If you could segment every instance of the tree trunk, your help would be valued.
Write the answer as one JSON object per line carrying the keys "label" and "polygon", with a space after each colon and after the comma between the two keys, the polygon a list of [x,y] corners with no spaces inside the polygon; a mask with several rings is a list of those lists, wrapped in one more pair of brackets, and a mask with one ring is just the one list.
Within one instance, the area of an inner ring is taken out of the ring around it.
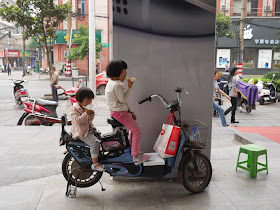
{"label": "tree trunk", "polygon": [[51,69],[52,65],[51,65],[50,50],[49,48],[46,44],[46,49],[47,61],[49,70],[50,80],[51,78]]}
{"label": "tree trunk", "polygon": [[25,74],[25,44],[24,31],[24,27],[21,29],[23,30],[22,35],[23,33],[23,46],[22,59],[23,73],[24,76]]}

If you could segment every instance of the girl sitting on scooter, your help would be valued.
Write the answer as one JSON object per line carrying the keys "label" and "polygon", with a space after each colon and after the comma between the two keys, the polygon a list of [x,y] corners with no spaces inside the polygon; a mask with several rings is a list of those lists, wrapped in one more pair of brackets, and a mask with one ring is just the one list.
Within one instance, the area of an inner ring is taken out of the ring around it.
{"label": "girl sitting on scooter", "polygon": [[72,121],[72,125],[71,129],[72,135],[74,139],[78,138],[90,146],[90,152],[93,164],[91,165],[92,170],[101,171],[101,172],[105,171],[105,169],[104,165],[99,164],[98,159],[100,145],[99,141],[94,134],[94,130],[96,130],[97,129],[93,126],[92,121],[94,118],[94,111],[86,108],[87,105],[91,104],[93,99],[94,99],[94,94],[90,88],[85,87],[81,87],[76,93],[76,99],[77,103],[74,103],[70,110],[70,113]]}
{"label": "girl sitting on scooter", "polygon": [[126,76],[127,64],[122,60],[112,60],[108,65],[106,70],[108,78],[112,78],[108,82],[106,86],[105,93],[105,98],[108,109],[111,111],[111,116],[125,126],[130,132],[129,138],[131,146],[131,154],[133,157],[133,162],[137,165],[149,160],[150,156],[146,154],[141,153],[140,149],[141,131],[136,121],[136,115],[131,110],[127,103],[127,100],[132,88],[133,84],[132,80],[128,80],[128,87],[126,91],[123,83]]}

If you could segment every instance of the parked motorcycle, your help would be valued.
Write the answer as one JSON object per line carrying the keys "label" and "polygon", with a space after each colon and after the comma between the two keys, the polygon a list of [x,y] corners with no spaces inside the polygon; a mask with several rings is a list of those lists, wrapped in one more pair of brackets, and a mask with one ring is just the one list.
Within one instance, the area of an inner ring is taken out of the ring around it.
{"label": "parked motorcycle", "polygon": [[20,106],[23,106],[23,101],[25,101],[29,96],[27,89],[21,84],[23,83],[27,83],[27,80],[23,80],[21,79],[19,80],[12,80],[13,82],[13,93],[15,100],[16,104]]}
{"label": "parked motorcycle", "polygon": [[28,67],[25,69],[26,74],[31,75],[32,75],[32,73],[34,70],[34,68],[30,66],[26,66]]}
{"label": "parked motorcycle", "polygon": [[63,92],[58,94],[58,96],[63,96],[63,95],[67,96],[71,96],[70,97],[71,104],[73,104],[77,102],[75,97],[76,93],[77,92],[79,88],[81,83],[82,83],[82,79],[79,79],[79,83],[78,83],[77,87],[73,87],[66,90],[62,87],[60,85],[56,85],[55,87],[57,90],[62,89],[63,91]]}
{"label": "parked motorcycle", "polygon": [[258,88],[258,98],[260,105],[265,105],[263,104],[267,101],[274,102],[274,103],[278,102],[277,94],[275,85],[273,84],[273,80],[275,76],[275,74],[273,74],[272,81],[267,82],[265,83],[259,79],[256,85]]}
{"label": "parked motorcycle", "polygon": [[60,76],[64,74],[65,74],[66,66],[66,64],[63,64],[61,69],[59,70],[59,74]]}
{"label": "parked motorcycle", "polygon": [[[27,100],[23,102],[24,106],[25,106],[24,111],[25,111],[18,121],[17,125],[34,126],[41,126],[39,125],[51,126],[55,123],[61,123],[61,119],[57,117],[56,109],[58,105],[58,102],[50,101],[41,99],[37,99],[29,98]],[[71,126],[71,121],[68,121],[67,124]]]}
{"label": "parked motorcycle", "polygon": [[42,66],[39,70],[41,74],[49,74],[49,69],[50,68],[44,69]]}

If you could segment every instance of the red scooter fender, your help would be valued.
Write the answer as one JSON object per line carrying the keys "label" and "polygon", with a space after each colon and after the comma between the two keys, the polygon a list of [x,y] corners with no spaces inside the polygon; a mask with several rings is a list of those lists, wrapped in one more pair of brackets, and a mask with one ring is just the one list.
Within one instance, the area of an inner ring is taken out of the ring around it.
{"label": "red scooter fender", "polygon": [[[42,106],[39,105],[35,103],[34,110],[34,114],[35,112],[39,112],[39,113],[43,111],[44,112],[51,113],[50,111]],[[28,113],[32,113],[34,103],[32,102],[24,102],[24,104],[28,107],[26,108],[31,109],[31,112]]]}

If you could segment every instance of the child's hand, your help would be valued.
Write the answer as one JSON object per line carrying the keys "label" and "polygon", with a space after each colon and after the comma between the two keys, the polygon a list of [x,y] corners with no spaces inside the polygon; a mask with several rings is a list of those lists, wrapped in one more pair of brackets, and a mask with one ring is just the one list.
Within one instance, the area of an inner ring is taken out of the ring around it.
{"label": "child's hand", "polygon": [[132,117],[135,121],[137,119],[135,113],[133,112],[131,112],[132,116]]}
{"label": "child's hand", "polygon": [[90,123],[90,127],[94,129],[94,130],[98,130],[94,127],[93,123]]}
{"label": "child's hand", "polygon": [[133,82],[132,83],[129,79],[128,82],[128,87],[131,88],[132,88]]}
{"label": "child's hand", "polygon": [[90,114],[94,114],[94,111],[93,110],[89,110],[85,108],[85,112],[90,115]]}

